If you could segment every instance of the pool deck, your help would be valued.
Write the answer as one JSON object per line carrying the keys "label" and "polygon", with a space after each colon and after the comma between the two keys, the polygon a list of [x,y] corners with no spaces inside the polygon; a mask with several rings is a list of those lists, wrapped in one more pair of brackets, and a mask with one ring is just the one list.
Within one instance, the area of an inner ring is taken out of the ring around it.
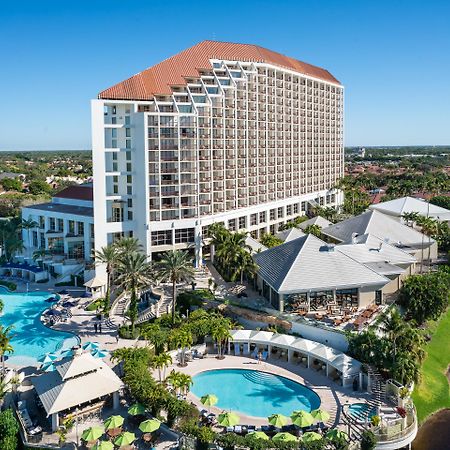
{"label": "pool deck", "polygon": [[[218,359],[211,355],[202,359],[196,359],[188,363],[187,367],[180,367],[174,364],[167,369],[168,374],[172,369],[193,376],[201,372],[214,369],[226,369],[233,368],[240,369],[255,370],[282,376],[302,384],[313,390],[318,394],[321,400],[321,408],[330,413],[330,420],[326,423],[330,426],[343,426],[341,418],[341,409],[342,405],[365,401],[370,395],[365,392],[355,392],[350,388],[343,388],[324,375],[312,369],[308,369],[298,365],[275,359],[259,363],[255,360],[247,357],[227,355],[224,359]],[[268,423],[266,418],[247,416],[237,412],[241,419],[240,424],[262,426]],[[189,391],[187,398],[200,409],[207,409],[218,416],[223,410],[216,407],[205,408],[201,403],[199,398]]]}

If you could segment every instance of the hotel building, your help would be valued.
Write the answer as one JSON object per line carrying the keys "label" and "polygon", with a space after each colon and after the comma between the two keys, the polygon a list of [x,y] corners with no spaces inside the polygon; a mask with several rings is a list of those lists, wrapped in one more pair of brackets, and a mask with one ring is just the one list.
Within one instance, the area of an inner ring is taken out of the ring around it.
{"label": "hotel building", "polygon": [[209,41],[204,41],[100,93],[92,103],[95,245],[99,248],[122,236],[134,236],[140,240],[149,255],[170,249],[195,249],[195,262],[201,261],[208,225],[220,221],[230,230],[247,230],[256,238],[265,233],[276,233],[279,226],[306,212],[309,203],[330,206],[342,204],[342,194],[334,188],[336,182],[343,174],[343,86],[326,70],[257,46]]}

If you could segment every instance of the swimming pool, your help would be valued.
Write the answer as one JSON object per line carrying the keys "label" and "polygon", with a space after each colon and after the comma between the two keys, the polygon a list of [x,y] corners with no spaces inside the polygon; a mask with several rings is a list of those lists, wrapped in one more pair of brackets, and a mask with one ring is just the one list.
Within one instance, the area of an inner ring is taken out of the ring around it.
{"label": "swimming pool", "polygon": [[0,317],[0,324],[5,327],[13,325],[11,344],[15,352],[8,356],[8,362],[17,366],[36,365],[39,357],[46,353],[53,352],[60,349],[70,348],[79,343],[79,338],[70,333],[56,331],[44,326],[40,320],[41,313],[51,305],[44,300],[55,295],[47,292],[34,292],[26,293],[10,292],[4,288],[0,287],[0,297],[4,304],[3,314]]}
{"label": "swimming pool", "polygon": [[289,417],[295,409],[309,411],[319,408],[321,402],[320,398],[314,391],[299,383],[284,377],[259,371],[243,369],[220,369],[201,372],[193,377],[192,393],[198,397],[208,394],[215,394],[218,398],[218,403],[214,406],[226,410],[230,410],[250,416],[265,418],[274,413],[280,413]]}
{"label": "swimming pool", "polygon": [[355,417],[358,422],[365,422],[365,418],[370,419],[376,415],[376,408],[367,404],[363,403],[353,403],[348,408],[348,414]]}

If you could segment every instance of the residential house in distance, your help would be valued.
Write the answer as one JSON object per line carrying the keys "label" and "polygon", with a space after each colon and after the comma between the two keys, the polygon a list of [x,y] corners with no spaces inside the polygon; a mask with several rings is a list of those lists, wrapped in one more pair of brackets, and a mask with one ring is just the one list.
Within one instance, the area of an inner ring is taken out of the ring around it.
{"label": "residential house in distance", "polygon": [[85,262],[90,261],[94,242],[93,184],[83,184],[70,186],[56,194],[50,202],[22,207],[22,219],[35,221],[38,226],[34,229],[23,229],[22,233],[25,249],[23,253],[26,260],[32,260],[34,252],[39,250],[47,251],[48,255],[42,256],[43,261],[50,272],[56,275],[73,274],[84,267]]}

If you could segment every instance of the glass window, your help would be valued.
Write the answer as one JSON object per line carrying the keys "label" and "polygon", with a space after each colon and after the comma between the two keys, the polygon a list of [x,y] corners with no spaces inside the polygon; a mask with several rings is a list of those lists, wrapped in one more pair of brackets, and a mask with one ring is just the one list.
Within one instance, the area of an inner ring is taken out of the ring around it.
{"label": "glass window", "polygon": [[126,146],[124,146],[128,149],[132,148],[131,147],[131,141],[130,139],[126,139]]}
{"label": "glass window", "polygon": [[231,231],[236,231],[236,219],[230,219],[228,222],[228,229]]}
{"label": "glass window", "polygon": [[79,235],[84,235],[84,223],[82,222],[77,222],[78,234]]}
{"label": "glass window", "polygon": [[265,211],[263,211],[259,213],[259,222],[261,223],[265,223],[266,221],[267,216],[267,212]]}
{"label": "glass window", "polygon": [[75,234],[75,221],[71,220],[69,220],[68,225],[68,233],[71,234]]}
{"label": "glass window", "polygon": [[245,217],[240,217],[239,220],[239,229],[247,228],[246,227],[246,217],[244,216]]}
{"label": "glass window", "polygon": [[131,159],[131,151],[126,151],[126,159],[127,161],[131,161],[132,157]]}
{"label": "glass window", "polygon": [[127,137],[131,137],[131,130],[130,128],[126,128],[125,131],[126,131],[125,136]]}
{"label": "glass window", "polygon": [[55,218],[51,217],[49,219],[49,230],[51,231],[55,231],[56,229],[56,222]]}
{"label": "glass window", "polygon": [[130,125],[130,116],[125,116],[125,125]]}
{"label": "glass window", "polygon": [[155,231],[151,233],[151,245],[157,246],[160,245],[172,245],[172,230],[163,230],[159,231]]}
{"label": "glass window", "polygon": [[275,220],[276,218],[276,211],[275,209],[271,209],[270,212],[270,220]]}
{"label": "glass window", "polygon": [[257,225],[257,214],[255,213],[250,215],[250,224],[251,226],[256,225]]}
{"label": "glass window", "polygon": [[194,242],[195,238],[195,232],[194,228],[186,228],[184,229],[179,229],[175,230],[175,243],[190,243]]}

